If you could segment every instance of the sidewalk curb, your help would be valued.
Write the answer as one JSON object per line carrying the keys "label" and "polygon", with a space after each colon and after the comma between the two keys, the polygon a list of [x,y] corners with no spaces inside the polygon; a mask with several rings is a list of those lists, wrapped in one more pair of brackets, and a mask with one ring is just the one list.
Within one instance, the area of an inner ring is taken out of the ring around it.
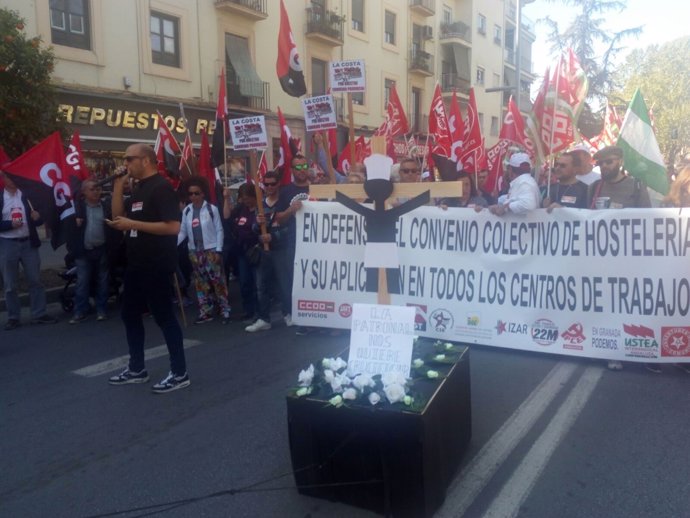
{"label": "sidewalk curb", "polygon": [[[60,295],[64,287],[55,287],[53,288],[46,289],[46,300],[47,304],[55,303],[60,301]],[[24,292],[19,294],[20,302],[23,307],[29,307],[29,296],[28,292]],[[0,297],[0,311],[6,311],[6,304],[3,291],[1,299]]]}

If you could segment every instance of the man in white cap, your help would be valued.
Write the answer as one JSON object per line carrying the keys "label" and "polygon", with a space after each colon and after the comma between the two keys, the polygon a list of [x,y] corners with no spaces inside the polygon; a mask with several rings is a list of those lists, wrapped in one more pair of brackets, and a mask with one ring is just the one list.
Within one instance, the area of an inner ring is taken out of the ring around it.
{"label": "man in white cap", "polygon": [[497,204],[489,206],[490,212],[495,215],[502,216],[508,213],[519,214],[524,214],[541,206],[541,194],[537,183],[531,174],[531,162],[527,154],[519,152],[512,154],[509,160],[509,171],[510,187],[507,195],[503,195],[499,197]]}
{"label": "man in white cap", "polygon": [[575,164],[577,179],[586,185],[589,186],[601,178],[601,176],[598,165],[595,169],[592,159],[592,156],[588,147],[585,144],[581,143],[571,149],[571,152],[575,154]]}

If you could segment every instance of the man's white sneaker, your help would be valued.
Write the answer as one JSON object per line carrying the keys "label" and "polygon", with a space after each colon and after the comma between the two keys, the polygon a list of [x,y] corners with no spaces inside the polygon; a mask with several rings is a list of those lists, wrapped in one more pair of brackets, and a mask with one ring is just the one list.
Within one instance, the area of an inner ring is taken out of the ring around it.
{"label": "man's white sneaker", "polygon": [[259,331],[268,330],[272,327],[270,323],[265,321],[261,319],[257,319],[254,323],[246,327],[245,326],[245,331],[252,333]]}
{"label": "man's white sneaker", "polygon": [[290,314],[288,314],[284,316],[284,320],[286,327],[291,327],[294,325]]}

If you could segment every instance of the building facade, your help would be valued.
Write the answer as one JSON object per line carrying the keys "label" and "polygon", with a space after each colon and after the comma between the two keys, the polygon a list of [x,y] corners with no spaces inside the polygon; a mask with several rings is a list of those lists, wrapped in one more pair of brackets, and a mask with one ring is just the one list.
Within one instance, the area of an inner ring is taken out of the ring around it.
{"label": "building facade", "polygon": [[[188,123],[193,141],[198,144],[203,127],[213,132],[219,75],[225,67],[230,118],[263,114],[275,149],[281,132],[275,114],[280,106],[294,136],[302,137],[303,147],[308,153],[300,101],[281,91],[276,72],[279,0],[6,0],[2,3],[25,18],[27,36],[37,36],[53,47],[57,59],[53,79],[60,91],[61,107],[71,128],[79,130],[84,151],[94,167],[109,167],[129,143],[155,141],[158,111],[181,141]],[[353,95],[354,132],[369,135],[383,122],[389,89],[395,84],[413,131],[425,137],[428,112],[436,82],[440,83],[447,101],[455,89],[464,108],[470,87],[474,88],[487,146],[495,143],[509,92],[486,92],[486,88],[514,88],[519,78],[522,110],[529,109],[529,87],[534,78],[531,68],[531,47],[535,37],[529,22],[523,19],[519,33],[520,60],[516,54],[518,0],[284,0],[301,58],[309,96],[327,93],[329,61],[365,59],[367,92]],[[347,137],[347,105],[344,94],[335,94],[340,127],[338,138],[342,147]],[[269,167],[274,156],[269,152]]]}

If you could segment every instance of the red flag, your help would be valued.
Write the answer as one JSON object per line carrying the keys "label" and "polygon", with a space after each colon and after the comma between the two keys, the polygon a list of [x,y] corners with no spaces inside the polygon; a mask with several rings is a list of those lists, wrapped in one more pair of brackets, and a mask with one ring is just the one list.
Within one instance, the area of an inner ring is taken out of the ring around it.
{"label": "red flag", "polygon": [[40,213],[44,221],[50,222],[52,233],[51,244],[55,250],[65,242],[63,223],[75,216],[73,197],[68,175],[64,152],[59,132],[55,132],[11,162],[4,165],[3,170],[11,175],[14,182],[30,201],[32,207]]}
{"label": "red flag", "polygon": [[450,115],[448,121],[451,138],[451,152],[449,158],[456,163],[456,170],[461,171],[463,167],[461,157],[465,130],[460,108],[455,90],[453,93],[450,108]]}
{"label": "red flag", "polygon": [[393,85],[390,91],[389,99],[387,107],[387,112],[388,132],[391,138],[401,135],[407,134],[409,131],[408,121],[401,102],[398,96],[395,86]]}
{"label": "red flag", "polygon": [[198,174],[202,177],[206,178],[209,184],[210,196],[210,202],[213,204],[217,204],[216,183],[216,174],[211,162],[211,150],[206,129],[204,127],[201,132],[201,142],[198,169]]}
{"label": "red flag", "polygon": [[194,163],[193,148],[193,143],[192,145],[190,134],[186,133],[180,160],[179,169],[184,177],[187,177],[196,174],[196,168]]}
{"label": "red flag", "polygon": [[258,171],[258,180],[260,185],[263,185],[265,175],[268,170],[268,166],[265,152],[262,152],[261,155]]}
{"label": "red flag", "polygon": [[437,82],[432,101],[429,116],[429,135],[433,138],[432,153],[447,157],[451,157],[452,140],[449,129],[447,118],[439,84]]}
{"label": "red flag", "polygon": [[226,143],[230,136],[227,105],[226,82],[225,71],[223,67],[220,75],[219,80],[215,128],[212,141],[212,162],[214,167],[218,167],[225,164],[226,147]]}
{"label": "red flag", "polygon": [[182,152],[178,142],[172,134],[160,112],[157,112],[158,120],[158,132],[156,141],[154,147],[158,162],[157,166],[160,173],[173,184],[175,188],[179,185],[179,178],[180,174],[178,157]]}
{"label": "red flag", "polygon": [[79,182],[86,180],[91,175],[85,163],[81,149],[79,132],[75,130],[72,136],[70,146],[69,144],[66,156],[67,173],[72,176],[78,179]]}
{"label": "red flag", "polygon": [[601,149],[607,146],[615,145],[619,136],[622,123],[622,120],[617,113],[614,107],[607,102],[606,110],[604,120],[604,126],[600,134],[589,141],[590,146],[595,150]]}
{"label": "red flag", "polygon": [[463,146],[463,152],[461,158],[464,171],[474,173],[487,169],[488,165],[484,145],[475,97],[473,88],[470,88],[469,99],[467,110],[467,118],[465,121],[465,136]]}
{"label": "red flag", "polygon": [[283,0],[280,1],[280,26],[278,38],[278,57],[276,65],[277,73],[281,87],[287,94],[293,97],[299,97],[305,94],[307,90],[302,67],[285,6]]}
{"label": "red flag", "polygon": [[280,157],[277,166],[282,168],[281,185],[287,185],[291,183],[292,179],[291,169],[292,153],[290,144],[291,134],[280,107],[278,107],[278,117],[281,130],[281,136]]}

